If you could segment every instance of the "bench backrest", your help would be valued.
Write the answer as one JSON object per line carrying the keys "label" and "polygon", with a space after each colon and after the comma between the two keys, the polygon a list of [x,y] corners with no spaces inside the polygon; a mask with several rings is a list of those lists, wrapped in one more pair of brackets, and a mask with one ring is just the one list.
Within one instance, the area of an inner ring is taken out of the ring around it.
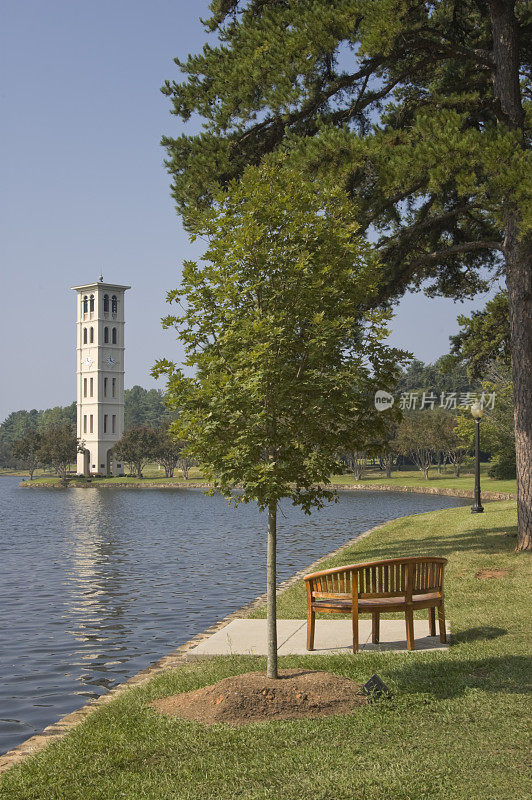
{"label": "bench backrest", "polygon": [[355,587],[359,598],[404,596],[409,597],[430,592],[443,592],[443,574],[447,558],[414,557],[413,558],[391,559],[343,566],[309,574],[304,579],[308,583],[312,596],[325,598],[352,595]]}

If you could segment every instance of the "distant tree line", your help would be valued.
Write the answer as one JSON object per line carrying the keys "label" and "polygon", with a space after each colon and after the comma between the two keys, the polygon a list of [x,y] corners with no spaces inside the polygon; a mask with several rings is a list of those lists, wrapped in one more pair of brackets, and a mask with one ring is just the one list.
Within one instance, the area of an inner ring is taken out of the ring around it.
{"label": "distant tree line", "polygon": [[[418,399],[417,407],[405,407],[402,422],[388,426],[387,436],[381,441],[358,442],[356,447],[344,451],[339,455],[343,464],[359,481],[367,467],[368,460],[378,459],[379,467],[390,477],[392,468],[401,465],[415,465],[428,480],[430,467],[437,466],[439,472],[445,464],[452,465],[456,476],[473,453],[475,424],[468,406],[460,406],[459,397],[468,395],[495,394],[494,408],[486,408],[481,429],[482,456],[490,459],[488,474],[492,477],[502,479],[516,478],[516,466],[513,398],[510,361],[509,317],[507,291],[500,291],[487,303],[485,308],[468,316],[459,316],[460,333],[450,337],[451,351],[430,365],[414,358],[401,373],[396,386],[395,402],[414,394]],[[453,392],[457,394],[457,408],[442,408],[441,397]],[[436,397],[433,409],[419,407],[424,393]]]}
{"label": "distant tree line", "polygon": [[20,410],[11,413],[0,426],[0,468],[30,469],[28,465],[35,462],[37,452],[41,453],[38,459],[39,464],[44,462],[51,463],[50,459],[43,456],[42,449],[44,442],[51,441],[55,432],[68,430],[72,432],[74,449],[70,462],[75,461],[76,457],[76,402],[64,407],[59,406],[43,410]]}
{"label": "distant tree line", "polygon": [[[0,425],[0,467],[16,469],[28,469],[28,455],[22,456],[20,446],[14,447],[15,441],[24,439],[23,452],[36,452],[36,440],[50,430],[67,427],[71,428],[75,440],[76,422],[76,401],[65,407],[58,406],[43,410],[19,410],[11,413]],[[145,426],[156,428],[167,425],[175,418],[175,413],[170,411],[165,405],[163,392],[156,389],[147,390],[137,385],[125,391],[125,405],[124,414],[125,430],[138,426]],[[30,432],[36,432],[37,436],[26,438]],[[75,449],[71,462],[76,460]],[[33,455],[29,461],[35,460]]]}
{"label": "distant tree line", "polygon": [[69,422],[54,422],[42,428],[29,428],[25,434],[14,440],[12,447],[13,458],[17,459],[17,465],[27,470],[31,480],[37,467],[51,470],[65,480],[73,464],[75,464],[79,445],[76,436],[75,427]]}
{"label": "distant tree line", "polygon": [[188,479],[190,468],[196,463],[185,454],[186,442],[172,434],[169,424],[164,424],[156,428],[151,428],[145,425],[134,426],[125,431],[123,436],[114,448],[114,456],[127,463],[129,473],[135,475],[139,478],[143,478],[143,469],[149,462],[157,462],[164,468],[166,477],[173,477],[176,467],[180,469],[185,479]]}
{"label": "distant tree line", "polygon": [[[457,477],[474,450],[474,422],[467,407],[450,410],[439,407],[441,394],[450,393],[496,393],[494,409],[486,410],[482,425],[482,448],[484,457],[490,458],[489,475],[495,478],[514,478],[516,470],[513,405],[508,328],[508,308],[507,293],[502,291],[488,302],[484,310],[458,318],[460,332],[451,338],[451,352],[429,365],[415,358],[400,374],[395,391],[396,405],[402,395],[432,393],[438,398],[434,410],[414,408],[405,411],[401,421],[390,422],[381,438],[352,443],[339,453],[339,460],[359,481],[367,467],[368,460],[375,460],[388,478],[399,465],[415,465],[428,479],[430,467],[436,466],[440,472],[445,463],[452,466]],[[25,468],[31,476],[38,465],[48,467],[60,474],[65,474],[69,464],[76,460],[76,402],[66,407],[12,412],[0,426],[0,467]],[[115,455],[127,464],[130,473],[141,477],[146,463],[155,461],[162,465],[168,478],[178,467],[186,478],[194,462],[184,454],[186,444],[171,437],[170,426],[177,414],[165,405],[163,392],[156,389],[147,390],[137,385],[125,392],[125,434],[115,448]]]}

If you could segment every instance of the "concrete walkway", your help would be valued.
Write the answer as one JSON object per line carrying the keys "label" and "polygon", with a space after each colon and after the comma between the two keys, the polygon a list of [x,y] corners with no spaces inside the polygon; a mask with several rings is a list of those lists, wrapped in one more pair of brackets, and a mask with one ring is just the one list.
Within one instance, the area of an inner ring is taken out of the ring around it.
{"label": "concrete walkway", "polygon": [[[266,619],[236,619],[188,651],[188,655],[220,655],[224,654],[267,655],[266,636]],[[397,652],[407,652],[405,623],[404,619],[380,619],[380,643],[375,645],[371,643],[371,619],[360,619],[359,624],[359,647],[361,651],[375,650]],[[352,653],[351,620],[316,620],[315,639],[315,649],[311,654]],[[279,655],[309,655],[306,646],[306,620],[294,620],[280,619],[277,624]],[[433,637],[428,635],[428,620],[414,620],[414,630],[416,651],[445,650],[449,644],[440,644],[439,636]],[[448,642],[450,632],[447,625]]]}

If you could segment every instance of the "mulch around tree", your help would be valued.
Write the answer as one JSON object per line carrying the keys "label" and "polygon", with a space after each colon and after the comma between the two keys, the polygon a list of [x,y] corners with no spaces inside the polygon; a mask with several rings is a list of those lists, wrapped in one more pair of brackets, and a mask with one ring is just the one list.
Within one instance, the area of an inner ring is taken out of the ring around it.
{"label": "mulch around tree", "polygon": [[326,672],[297,669],[279,670],[279,680],[271,679],[261,672],[254,672],[228,677],[213,685],[156,700],[149,705],[163,714],[176,716],[208,725],[219,723],[238,725],[264,721],[318,717],[336,714],[346,714],[368,703],[367,697],[358,694],[361,685],[347,678]]}

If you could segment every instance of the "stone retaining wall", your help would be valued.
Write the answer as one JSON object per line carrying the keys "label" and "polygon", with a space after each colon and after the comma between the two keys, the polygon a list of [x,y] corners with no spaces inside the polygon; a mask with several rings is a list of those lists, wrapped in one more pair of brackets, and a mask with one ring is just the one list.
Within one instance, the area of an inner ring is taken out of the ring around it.
{"label": "stone retaining wall", "polygon": [[[337,490],[359,490],[394,491],[429,494],[474,499],[474,490],[433,487],[429,485],[425,486],[399,486],[383,484],[355,484],[351,485],[331,484],[330,488]],[[511,493],[497,492],[481,490],[482,500],[512,500],[516,498],[516,494]]]}
{"label": "stone retaining wall", "polygon": [[[434,487],[429,485],[425,486],[400,486],[384,484],[361,484],[330,484],[327,488],[339,491],[363,490],[370,491],[392,491],[429,494],[474,499],[474,491],[470,490]],[[121,483],[101,483],[97,481],[92,483],[75,484],[72,488],[86,488],[111,489],[115,488],[126,489],[206,489],[212,488],[211,483],[189,482],[185,484],[169,483],[165,484]],[[516,498],[516,494],[482,490],[482,500],[512,500]],[[21,488],[66,488],[58,482],[45,484],[27,480],[20,483]]]}

